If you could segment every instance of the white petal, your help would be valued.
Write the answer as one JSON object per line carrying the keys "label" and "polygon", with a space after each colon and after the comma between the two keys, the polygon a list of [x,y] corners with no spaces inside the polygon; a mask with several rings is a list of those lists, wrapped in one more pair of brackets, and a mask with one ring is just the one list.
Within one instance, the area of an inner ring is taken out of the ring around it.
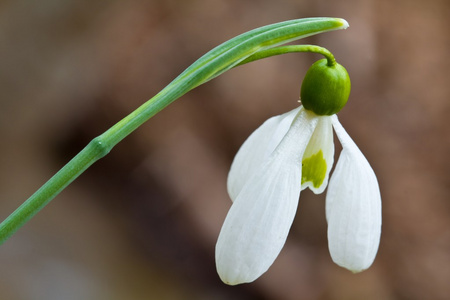
{"label": "white petal", "polygon": [[259,168],[265,159],[267,159],[280,142],[289,129],[294,118],[301,108],[299,107],[287,113],[270,118],[251,134],[247,140],[243,144],[236,155],[234,159],[229,172],[227,185],[229,194],[231,199],[234,200],[241,190],[244,185],[255,171]]}
{"label": "white petal", "polygon": [[334,160],[334,146],[331,116],[320,116],[319,118],[318,124],[305,151],[302,162],[303,163],[302,180],[302,190],[308,187],[316,194],[319,194],[323,192],[327,186],[329,174],[331,170]]}
{"label": "white petal", "polygon": [[328,224],[328,231],[329,251],[334,262],[354,272],[359,272],[368,268],[374,261],[379,245],[381,230],[381,197],[377,179],[367,160],[346,132],[335,116],[333,116],[333,125],[343,148],[335,170],[330,181],[326,199],[326,213]]}
{"label": "white petal", "polygon": [[285,242],[296,212],[301,187],[299,183],[301,179],[301,160],[303,153],[318,120],[303,109],[296,118],[292,125],[280,144],[251,177],[244,186],[232,205],[221,230],[216,247],[216,264],[218,273],[223,282],[232,285],[253,281],[265,272],[277,257]]}

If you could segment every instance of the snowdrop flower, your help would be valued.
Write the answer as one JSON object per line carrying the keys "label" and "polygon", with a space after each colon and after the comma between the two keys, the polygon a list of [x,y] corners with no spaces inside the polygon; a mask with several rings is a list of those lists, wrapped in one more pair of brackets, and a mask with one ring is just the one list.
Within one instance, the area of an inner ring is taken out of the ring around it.
{"label": "snowdrop flower", "polygon": [[[381,230],[381,198],[376,176],[366,159],[339,122],[336,113],[346,104],[350,91],[350,82],[346,69],[337,63],[330,66],[325,59],[317,62],[308,70],[301,88],[301,106],[285,114],[270,118],[247,139],[238,152],[232,164],[228,179],[228,191],[233,203],[223,225],[216,246],[216,264],[218,273],[223,282],[232,285],[253,281],[267,271],[280,252],[285,242],[296,212],[301,190],[308,187],[316,194],[322,193],[328,185],[326,200],[326,216],[328,224],[328,237],[330,254],[335,263],[354,272],[359,272],[368,268],[374,260],[378,248]],[[334,171],[328,183],[334,155],[333,128],[343,148]]]}

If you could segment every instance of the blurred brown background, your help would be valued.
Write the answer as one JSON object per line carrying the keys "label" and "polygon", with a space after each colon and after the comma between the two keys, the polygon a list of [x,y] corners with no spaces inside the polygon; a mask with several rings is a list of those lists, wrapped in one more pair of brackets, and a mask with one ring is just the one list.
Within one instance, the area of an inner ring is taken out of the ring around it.
{"label": "blurred brown background", "polygon": [[92,167],[0,248],[0,299],[319,299],[448,299],[450,292],[450,185],[449,167],[450,66],[449,1],[443,0],[289,1],[187,0],[117,1],[31,0],[0,1],[0,216],[2,220],[93,138],[101,133],[160,90],[193,61],[221,42],[255,27],[290,19],[315,16],[333,16],[345,18],[351,24],[348,30],[323,34],[301,41],[327,47],[348,70],[352,79],[352,94],[347,106],[339,115],[342,123],[371,163],[379,179],[383,201],[383,227],[380,249],[374,265],[365,272],[355,275],[333,264],[327,250],[324,195],[316,196],[308,191],[302,194],[296,219],[285,247],[271,269],[255,283],[233,287],[222,284],[215,272],[214,247],[222,222],[230,205],[225,186],[228,169],[234,155],[245,138],[268,117],[296,107],[301,81],[307,69],[319,56],[312,54],[294,54],[272,58],[235,69],[187,94],[148,122]]}

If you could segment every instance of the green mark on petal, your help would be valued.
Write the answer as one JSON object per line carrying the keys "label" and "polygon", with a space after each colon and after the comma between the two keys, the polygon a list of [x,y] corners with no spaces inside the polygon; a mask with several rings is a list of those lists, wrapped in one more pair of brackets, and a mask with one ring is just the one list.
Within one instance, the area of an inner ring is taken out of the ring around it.
{"label": "green mark on petal", "polygon": [[318,150],[320,151],[308,158],[303,159],[302,164],[302,179],[301,183],[303,184],[307,182],[312,182],[313,186],[316,188],[320,187],[325,179],[327,167],[326,161],[324,158],[322,150]]}

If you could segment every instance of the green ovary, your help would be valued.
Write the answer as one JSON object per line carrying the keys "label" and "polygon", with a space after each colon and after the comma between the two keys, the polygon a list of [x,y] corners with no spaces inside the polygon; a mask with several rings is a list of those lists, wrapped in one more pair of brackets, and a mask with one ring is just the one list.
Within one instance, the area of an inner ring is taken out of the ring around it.
{"label": "green ovary", "polygon": [[327,167],[326,160],[324,159],[322,150],[313,155],[308,158],[304,158],[302,162],[302,179],[301,183],[303,184],[307,182],[312,182],[313,186],[316,188],[320,187],[324,180],[325,179]]}

